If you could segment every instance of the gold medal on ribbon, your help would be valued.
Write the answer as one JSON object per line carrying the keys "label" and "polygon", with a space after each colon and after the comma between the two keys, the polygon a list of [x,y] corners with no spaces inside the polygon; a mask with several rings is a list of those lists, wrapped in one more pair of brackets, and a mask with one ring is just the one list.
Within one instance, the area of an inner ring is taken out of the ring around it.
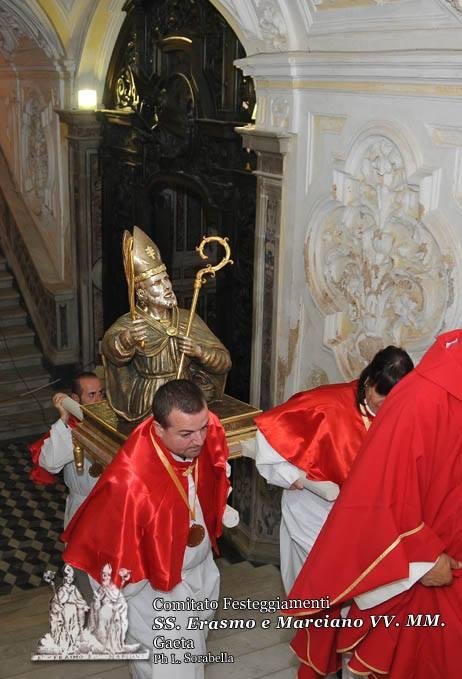
{"label": "gold medal on ribbon", "polygon": [[188,535],[187,544],[188,547],[195,547],[199,545],[203,541],[205,537],[205,530],[203,526],[194,522],[190,527]]}
{"label": "gold medal on ribbon", "polygon": [[[188,508],[192,523],[190,526],[186,543],[188,547],[195,547],[202,543],[206,535],[204,526],[195,523],[196,516],[196,512],[195,508],[198,479],[198,459],[194,464],[194,483],[195,491],[192,506],[190,506],[188,498],[184,489],[169,461],[155,439],[151,428],[150,434],[153,445],[161,461],[177,489],[180,495]],[[188,467],[188,473],[190,473],[191,467]]]}

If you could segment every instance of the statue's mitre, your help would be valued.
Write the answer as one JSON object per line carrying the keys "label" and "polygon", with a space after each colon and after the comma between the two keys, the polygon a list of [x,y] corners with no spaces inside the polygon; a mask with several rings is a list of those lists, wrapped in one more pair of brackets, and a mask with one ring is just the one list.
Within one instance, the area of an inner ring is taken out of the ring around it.
{"label": "statue's mitre", "polygon": [[166,268],[161,258],[160,252],[157,246],[139,227],[134,226],[133,233],[133,244],[134,280],[136,284],[166,270]]}

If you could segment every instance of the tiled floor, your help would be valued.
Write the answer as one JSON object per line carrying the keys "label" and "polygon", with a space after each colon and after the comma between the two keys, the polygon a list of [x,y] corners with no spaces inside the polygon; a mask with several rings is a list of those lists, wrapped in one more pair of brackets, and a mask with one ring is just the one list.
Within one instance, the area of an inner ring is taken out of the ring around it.
{"label": "tiled floor", "polygon": [[43,572],[48,568],[55,570],[61,568],[61,553],[64,547],[58,538],[62,530],[66,489],[59,475],[54,486],[39,486],[29,480],[31,461],[25,441],[13,443],[0,442],[0,451],[0,595],[11,593],[19,589],[30,589],[41,585]]}
{"label": "tiled floor", "polygon": [[[32,663],[29,658],[40,637],[48,631],[48,605],[50,590],[44,586],[28,591],[18,591],[0,598],[0,677],[6,679],[129,679],[127,664],[106,661],[94,662],[54,662]],[[293,679],[296,675],[295,660],[288,646],[291,632],[276,629],[274,624],[267,630],[260,629],[261,618],[276,618],[268,614],[256,614],[245,611],[226,612],[218,611],[218,618],[255,618],[257,623],[255,629],[242,631],[230,630],[212,631],[209,636],[208,650],[216,654],[226,651],[235,657],[234,663],[208,665],[206,669],[206,679]],[[279,572],[274,566],[268,565],[256,568],[247,562],[231,564],[222,559],[218,561],[222,576],[221,596],[231,596],[235,599],[250,597],[255,600],[273,599],[282,594]]]}
{"label": "tiled floor", "polygon": [[[30,657],[38,641],[48,630],[48,604],[50,597],[50,588],[43,585],[42,574],[49,567],[58,571],[61,567],[61,553],[63,546],[59,540],[62,524],[66,489],[60,481],[55,486],[37,486],[29,481],[30,457],[24,442],[0,444],[0,461],[2,472],[0,483],[0,595],[0,652],[0,678],[5,679],[118,679],[129,679],[127,664],[119,662],[49,662],[31,663]],[[255,629],[211,631],[208,641],[208,650],[216,654],[225,651],[234,656],[235,663],[209,665],[206,669],[206,679],[292,679],[295,675],[295,660],[287,643],[293,633],[276,629],[274,624],[267,630],[260,628],[261,619],[275,617],[250,611],[218,611],[217,618],[256,619]],[[217,560],[221,573],[221,596],[231,596],[235,599],[250,597],[254,600],[273,599],[283,595],[279,572],[274,566],[268,565],[256,567],[247,561],[236,561],[239,557],[223,544],[222,552],[226,557]]]}

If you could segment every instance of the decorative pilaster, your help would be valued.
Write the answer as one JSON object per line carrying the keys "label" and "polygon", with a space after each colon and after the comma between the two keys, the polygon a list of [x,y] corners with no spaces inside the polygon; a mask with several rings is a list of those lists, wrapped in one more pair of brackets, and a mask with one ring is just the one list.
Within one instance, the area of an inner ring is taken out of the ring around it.
{"label": "decorative pilaster", "polygon": [[71,242],[77,243],[74,255],[78,295],[80,346],[80,362],[83,369],[91,367],[95,364],[98,351],[98,342],[103,333],[102,274],[101,182],[99,166],[100,124],[94,111],[58,111],[61,121],[67,125],[66,134],[69,146],[69,176],[71,219]]}
{"label": "decorative pilaster", "polygon": [[284,167],[284,156],[287,152],[293,135],[286,133],[262,131],[251,125],[235,129],[243,136],[243,146],[255,152],[257,156],[257,169],[254,173],[257,178],[257,193],[253,297],[254,303],[252,351],[251,402],[265,410],[275,405],[277,389],[277,330],[278,310],[280,301],[278,297],[278,276],[281,227],[281,203]]}
{"label": "decorative pilaster", "polygon": [[[279,297],[278,280],[281,228],[281,203],[284,173],[284,155],[288,151],[292,134],[256,130],[254,126],[236,128],[243,138],[243,146],[257,154],[257,199],[254,268],[252,360],[251,379],[251,402],[265,410],[275,404],[277,389],[277,342],[278,310],[282,301]],[[243,556],[248,559],[263,562],[279,562],[280,489],[269,485],[259,475],[253,462],[245,458],[235,460],[233,471],[233,503],[240,514],[240,525],[228,533],[228,537]]]}

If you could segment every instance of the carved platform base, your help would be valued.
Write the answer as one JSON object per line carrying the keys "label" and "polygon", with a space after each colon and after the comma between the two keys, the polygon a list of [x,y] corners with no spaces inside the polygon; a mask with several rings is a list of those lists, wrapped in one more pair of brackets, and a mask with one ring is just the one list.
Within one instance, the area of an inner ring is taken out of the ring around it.
{"label": "carved platform base", "polygon": [[[229,501],[240,513],[240,523],[237,527],[224,532],[226,538],[240,554],[243,558],[262,563],[279,563],[279,553],[280,490],[268,485],[259,475],[252,460],[241,456],[241,442],[255,437],[254,417],[261,412],[253,406],[226,395],[222,401],[209,404],[210,409],[219,417],[224,427],[230,451],[230,459],[234,460],[232,477],[233,491]],[[86,418],[72,430],[76,462],[83,470],[83,456],[88,457],[93,463],[90,469],[90,474],[96,477],[100,475],[106,465],[110,463],[117,451],[136,425],[126,422],[117,416],[106,401],[82,407]]]}
{"label": "carved platform base", "polygon": [[[93,463],[90,473],[94,476],[99,476],[105,466],[109,464],[136,424],[127,422],[121,418],[112,410],[107,401],[103,401],[96,404],[82,406],[85,415],[84,420],[73,429],[72,434],[77,469],[83,468],[83,456],[88,457]],[[230,459],[241,456],[241,442],[254,437],[256,429],[253,418],[262,411],[251,405],[225,395],[223,399],[209,404],[209,409],[218,416],[225,430],[227,440],[230,451]]]}
{"label": "carved platform base", "polygon": [[253,460],[242,457],[234,461],[232,479],[233,491],[228,502],[240,513],[240,523],[236,528],[224,531],[226,538],[241,555],[245,559],[261,563],[279,563],[279,534],[281,498],[281,490],[268,484],[258,473]]}

